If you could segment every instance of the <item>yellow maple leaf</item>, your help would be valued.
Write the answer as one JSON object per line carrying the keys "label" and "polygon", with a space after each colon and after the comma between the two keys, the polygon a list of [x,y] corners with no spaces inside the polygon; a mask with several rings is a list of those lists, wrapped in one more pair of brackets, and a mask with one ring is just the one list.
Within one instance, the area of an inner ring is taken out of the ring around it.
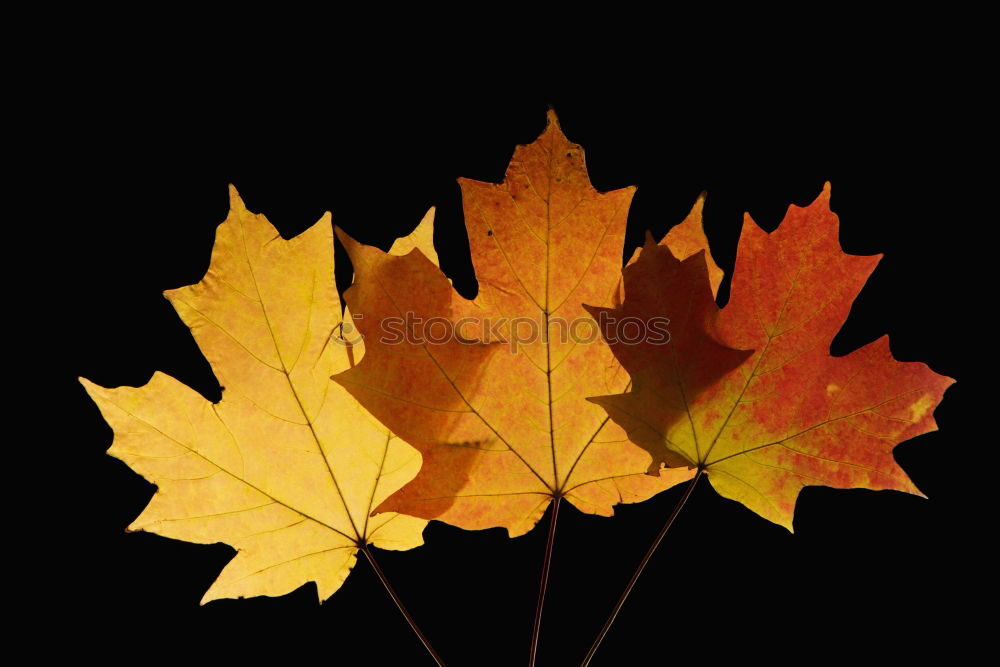
{"label": "yellow maple leaf", "polygon": [[350,394],[328,378],[351,367],[364,353],[361,342],[347,346],[340,337],[343,318],[334,280],[332,229],[329,214],[298,236],[286,242],[263,216],[248,212],[234,188],[230,189],[230,213],[217,232],[210,268],[200,283],[164,293],[191,331],[224,388],[222,400],[215,405],[173,378],[157,372],[145,387],[107,389],[80,378],[116,435],[110,451],[159,488],[148,506],[129,527],[195,543],[226,542],[238,551],[205,595],[202,603],[218,598],[284,594],[314,580],[322,602],[340,587],[356,560],[357,551],[369,545],[402,551],[420,545],[426,521],[397,513],[372,514],[371,510],[418,473],[421,455],[378,423]]}

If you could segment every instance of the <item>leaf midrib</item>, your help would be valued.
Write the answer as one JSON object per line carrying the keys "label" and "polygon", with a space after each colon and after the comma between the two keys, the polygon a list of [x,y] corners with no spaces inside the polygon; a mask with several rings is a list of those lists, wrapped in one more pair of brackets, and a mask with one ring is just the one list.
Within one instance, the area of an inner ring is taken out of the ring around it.
{"label": "leaf midrib", "polygon": [[[355,533],[355,541],[359,544],[365,540],[366,536],[358,529],[325,450],[321,440],[315,430],[314,425],[304,407],[293,383],[277,342],[264,300],[264,296],[259,288],[250,257],[246,242],[246,232],[242,216],[239,216],[240,228],[245,260],[259,300],[262,314],[277,357],[281,365],[281,371],[321,455],[345,513]],[[310,310],[314,304],[310,302]],[[374,483],[377,487],[377,478]]]}

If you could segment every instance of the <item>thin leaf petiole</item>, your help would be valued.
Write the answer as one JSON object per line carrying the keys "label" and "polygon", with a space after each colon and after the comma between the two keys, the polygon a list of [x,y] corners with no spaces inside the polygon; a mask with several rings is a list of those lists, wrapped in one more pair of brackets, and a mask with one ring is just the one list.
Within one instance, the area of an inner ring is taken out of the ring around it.
{"label": "thin leaf petiole", "polygon": [[386,576],[376,561],[367,544],[363,544],[359,548],[364,554],[387,591],[399,610],[407,621],[411,628],[439,667],[444,667],[444,663],[432,646],[427,638],[420,629],[398,595],[390,584]]}
{"label": "thin leaf petiole", "polygon": [[552,557],[555,533],[561,496],[556,496],[552,506],[553,507],[544,557],[535,616],[529,658],[529,667],[535,667],[544,602],[547,588]]}
{"label": "thin leaf petiole", "polygon": [[654,553],[691,495],[694,488],[704,471],[700,467],[695,475],[690,481],[683,494],[659,533],[641,561],[583,661],[580,667],[587,667],[591,661],[638,579]]}

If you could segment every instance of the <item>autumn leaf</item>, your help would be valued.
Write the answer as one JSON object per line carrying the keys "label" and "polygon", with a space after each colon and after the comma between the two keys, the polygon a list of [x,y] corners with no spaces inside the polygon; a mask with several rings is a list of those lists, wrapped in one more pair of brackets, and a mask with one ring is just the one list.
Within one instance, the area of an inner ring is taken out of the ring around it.
{"label": "autumn leaf", "polygon": [[248,212],[234,188],[230,190],[230,213],[217,232],[210,268],[200,283],[164,293],[191,331],[224,388],[221,401],[215,405],[175,379],[158,371],[144,387],[107,389],[80,379],[116,435],[110,452],[159,488],[150,503],[129,527],[195,543],[226,542],[238,551],[205,595],[202,603],[218,598],[284,594],[314,580],[321,602],[339,589],[364,545],[401,550],[421,545],[424,520],[392,513],[371,515],[371,509],[414,476],[421,465],[419,454],[380,424],[330,377],[363,356],[363,345],[346,346],[339,338],[342,316],[334,281],[332,225],[328,214],[298,237],[285,241],[263,216]]}
{"label": "autumn leaf", "polygon": [[[376,508],[440,520],[468,529],[504,526],[513,537],[531,530],[553,498],[564,498],[584,512],[609,516],[615,503],[641,501],[692,476],[688,469],[659,471],[659,476],[645,474],[651,461],[587,396],[624,391],[630,381],[600,337],[582,303],[612,303],[619,287],[626,216],[635,187],[599,194],[590,184],[581,147],[568,141],[551,111],[547,130],[533,143],[516,149],[502,185],[460,179],[472,259],[480,290],[472,302],[461,297],[424,251],[395,256],[361,244],[339,231],[357,272],[354,284],[344,295],[366,339],[366,356],[357,366],[334,377],[387,426],[423,453],[423,467],[415,479]],[[692,230],[682,241],[690,246],[699,233]]]}
{"label": "autumn leaf", "polygon": [[[791,207],[779,229],[767,235],[746,215],[739,247],[729,303],[720,312],[695,311],[695,326],[708,321],[718,343],[681,355],[682,344],[666,351],[646,345],[611,344],[611,348],[632,377],[633,385],[627,393],[594,398],[635,442],[666,464],[692,466],[704,471],[719,494],[740,502],[762,516],[791,530],[795,503],[800,489],[811,484],[842,488],[893,489],[920,494],[892,456],[895,444],[936,428],[932,413],[953,379],[936,374],[923,363],[895,361],[885,336],[843,357],[831,357],[828,346],[847,317],[852,303],[881,256],[848,256],[839,247],[837,217],[829,210],[830,184],[808,208]],[[682,338],[689,337],[690,312],[675,293],[674,277],[692,261],[678,262],[666,248],[648,243],[636,262],[624,271],[625,301],[617,308],[592,308],[595,316],[671,317],[677,326],[671,331]],[[744,360],[715,383],[703,388],[701,380],[708,366],[727,367],[735,350],[747,350]]]}
{"label": "autumn leaf", "polygon": [[[716,264],[709,248],[703,222],[703,212],[706,193],[702,192],[697,198],[693,207],[684,220],[672,227],[660,242],[662,246],[669,248],[671,255],[680,261],[699,253],[704,253],[704,261],[712,296],[714,298],[725,274]],[[642,252],[642,248],[636,248],[627,265],[634,264]],[[619,305],[623,296],[621,281],[619,281],[620,288],[615,300],[615,306]],[[698,284],[692,285],[695,291],[701,290],[700,279]],[[591,313],[591,308],[585,305],[586,310]]]}

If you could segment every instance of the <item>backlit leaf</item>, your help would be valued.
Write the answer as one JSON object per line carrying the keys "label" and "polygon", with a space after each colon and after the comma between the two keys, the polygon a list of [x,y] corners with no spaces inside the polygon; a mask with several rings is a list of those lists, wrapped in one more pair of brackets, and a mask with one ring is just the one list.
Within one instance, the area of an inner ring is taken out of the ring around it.
{"label": "backlit leaf", "polygon": [[[893,489],[920,494],[894,459],[892,449],[899,442],[936,429],[932,413],[953,379],[933,373],[924,363],[895,361],[885,336],[843,357],[831,357],[828,346],[848,315],[852,303],[881,256],[848,256],[839,247],[837,218],[829,209],[830,184],[809,208],[791,207],[779,229],[768,235],[746,216],[728,305],[719,312],[705,313],[718,344],[692,352],[697,358],[684,368],[670,352],[648,346],[611,345],[634,382],[629,393],[592,398],[659,462],[700,467],[720,494],[791,530],[795,501],[803,486],[818,485],[842,488]],[[672,292],[679,263],[663,247],[647,246],[635,263],[624,271],[625,301],[619,308],[592,310],[620,316],[677,318],[688,312]],[[748,351],[742,363],[702,391],[700,377],[710,366],[725,367],[732,349]],[[679,321],[681,336],[688,322]]]}
{"label": "backlit leaf", "polygon": [[371,516],[371,510],[415,475],[420,466],[420,455],[380,424],[330,377],[363,357],[363,345],[348,346],[340,339],[342,316],[334,281],[332,226],[328,214],[301,235],[286,242],[263,216],[248,212],[235,190],[231,188],[231,211],[218,230],[209,270],[200,283],[165,293],[190,329],[224,388],[221,402],[214,404],[173,378],[158,372],[144,387],[107,389],[80,379],[116,434],[110,451],[159,488],[149,505],[130,527],[196,543],[226,542],[238,551],[203,599],[284,594],[315,580],[321,601],[338,589],[354,564],[359,546],[369,543],[386,549],[407,549],[420,545],[426,521],[392,513]]}
{"label": "backlit leaf", "polygon": [[[397,257],[358,243],[341,233],[356,270],[356,281],[344,296],[366,337],[367,353],[361,364],[334,377],[383,422],[423,454],[423,467],[415,480],[385,501],[379,508],[445,521],[468,529],[504,526],[512,536],[526,532],[538,521],[552,498],[563,497],[584,512],[609,516],[615,503],[640,501],[691,476],[685,468],[647,476],[650,460],[587,396],[626,390],[628,378],[600,337],[582,303],[611,303],[620,285],[623,235],[634,187],[599,194],[590,184],[581,147],[567,141],[551,111],[547,129],[533,144],[517,147],[502,185],[460,179],[472,257],[480,292],[473,302],[459,296],[436,266],[418,251]],[[386,325],[409,318],[418,320],[412,337]],[[692,252],[697,233],[683,237],[685,248]]]}

